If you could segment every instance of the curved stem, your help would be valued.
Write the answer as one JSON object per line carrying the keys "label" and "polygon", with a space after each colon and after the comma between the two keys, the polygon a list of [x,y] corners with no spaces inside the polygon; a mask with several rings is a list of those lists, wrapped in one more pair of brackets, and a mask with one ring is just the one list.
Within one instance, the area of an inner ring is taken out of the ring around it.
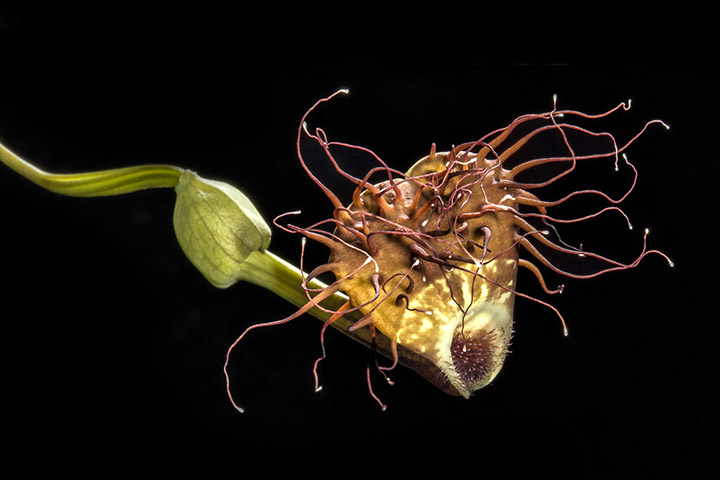
{"label": "curved stem", "polygon": [[[267,250],[260,250],[252,253],[244,262],[240,279],[269,290],[280,297],[298,307],[305,305],[309,301],[308,292],[303,287],[303,281],[307,276],[297,267]],[[336,293],[320,303],[329,311],[314,307],[308,313],[325,322],[332,315],[331,311],[337,311],[348,299],[343,293]],[[329,286],[316,279],[307,281],[307,290],[316,292],[324,290]],[[350,321],[346,320],[349,326]]]}
{"label": "curved stem", "polygon": [[[308,292],[318,292],[323,291],[330,286],[314,278],[309,280],[307,274],[297,267],[267,250],[252,252],[243,265],[247,267],[239,278],[268,290],[300,308],[309,302]],[[388,339],[373,338],[372,332],[368,329],[361,329],[350,331],[350,326],[364,315],[360,310],[353,310],[346,313],[332,322],[332,327],[351,338],[366,346],[370,346],[374,344],[378,351],[385,355],[390,356],[390,348]],[[319,303],[322,308],[312,307],[307,313],[325,322],[332,317],[334,313],[343,310],[348,298],[344,293],[336,292]],[[403,351],[401,359],[409,354]],[[307,290],[302,286],[305,279]]]}
{"label": "curved stem", "polygon": [[170,165],[148,165],[128,167],[94,172],[71,174],[57,174],[44,171],[29,163],[0,143],[0,161],[30,181],[49,191],[64,195],[80,197],[106,196],[124,194],[151,188],[171,188],[176,186],[183,169]]}
{"label": "curved stem", "polygon": [[[375,335],[374,329],[361,329],[350,332],[349,327],[363,316],[359,310],[348,311],[341,316],[337,314],[347,309],[348,297],[316,279],[308,279],[306,274],[300,269],[264,249],[260,249],[252,252],[243,262],[238,273],[240,279],[267,289],[315,317],[327,323],[332,318],[331,325],[344,334],[384,355],[396,359],[429,379],[437,378],[437,368],[425,358],[392,344],[388,338]],[[153,188],[173,188],[177,186],[184,169],[170,165],[145,165],[76,174],[57,174],[44,171],[27,162],[0,143],[0,161],[30,181],[47,190],[59,194],[78,197],[88,197],[118,195]],[[312,292],[321,292],[315,297],[319,302],[308,309],[313,302],[309,299]],[[300,315],[299,311],[292,316]]]}

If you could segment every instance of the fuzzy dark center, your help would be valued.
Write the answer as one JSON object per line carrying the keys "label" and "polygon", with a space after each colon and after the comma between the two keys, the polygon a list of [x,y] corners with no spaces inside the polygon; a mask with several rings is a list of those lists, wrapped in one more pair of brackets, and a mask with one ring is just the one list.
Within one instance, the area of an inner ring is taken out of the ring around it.
{"label": "fuzzy dark center", "polygon": [[456,334],[452,341],[451,352],[456,372],[465,384],[473,384],[485,377],[491,374],[495,363],[496,352],[494,347],[497,335],[494,331],[490,331],[470,336],[460,333]]}

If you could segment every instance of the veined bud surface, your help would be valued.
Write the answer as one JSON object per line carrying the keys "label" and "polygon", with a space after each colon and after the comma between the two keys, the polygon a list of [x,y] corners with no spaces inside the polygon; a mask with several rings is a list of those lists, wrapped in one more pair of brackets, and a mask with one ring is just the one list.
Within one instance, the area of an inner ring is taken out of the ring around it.
{"label": "veined bud surface", "polygon": [[193,265],[217,288],[226,288],[245,278],[250,268],[246,263],[251,254],[266,249],[269,245],[271,237],[270,228],[250,200],[238,189],[227,183],[205,179],[199,176],[194,172],[186,170],[181,175],[176,187],[177,199],[174,211],[173,222],[178,241],[182,249]]}

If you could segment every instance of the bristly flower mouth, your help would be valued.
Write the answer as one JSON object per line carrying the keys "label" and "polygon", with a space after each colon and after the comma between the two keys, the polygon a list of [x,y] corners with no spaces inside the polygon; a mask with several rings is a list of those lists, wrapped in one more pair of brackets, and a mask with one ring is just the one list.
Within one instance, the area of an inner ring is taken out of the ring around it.
{"label": "bristly flower mouth", "polygon": [[453,365],[460,381],[464,385],[466,390],[472,391],[478,389],[477,385],[481,383],[487,383],[486,379],[493,373],[496,365],[496,360],[500,353],[496,345],[498,334],[493,330],[480,332],[472,336],[459,333],[454,336],[450,349]]}

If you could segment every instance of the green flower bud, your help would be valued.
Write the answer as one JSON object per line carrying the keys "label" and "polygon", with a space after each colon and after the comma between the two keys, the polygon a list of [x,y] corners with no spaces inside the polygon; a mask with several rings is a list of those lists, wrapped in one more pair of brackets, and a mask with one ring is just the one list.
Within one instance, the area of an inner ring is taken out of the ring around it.
{"label": "green flower bud", "polygon": [[177,195],[173,221],[178,242],[188,258],[199,271],[217,288],[226,288],[241,280],[247,280],[254,268],[245,262],[251,254],[266,249],[270,242],[271,232],[269,227],[250,200],[236,188],[226,183],[204,179],[193,172],[186,170],[181,175],[175,188]]}

